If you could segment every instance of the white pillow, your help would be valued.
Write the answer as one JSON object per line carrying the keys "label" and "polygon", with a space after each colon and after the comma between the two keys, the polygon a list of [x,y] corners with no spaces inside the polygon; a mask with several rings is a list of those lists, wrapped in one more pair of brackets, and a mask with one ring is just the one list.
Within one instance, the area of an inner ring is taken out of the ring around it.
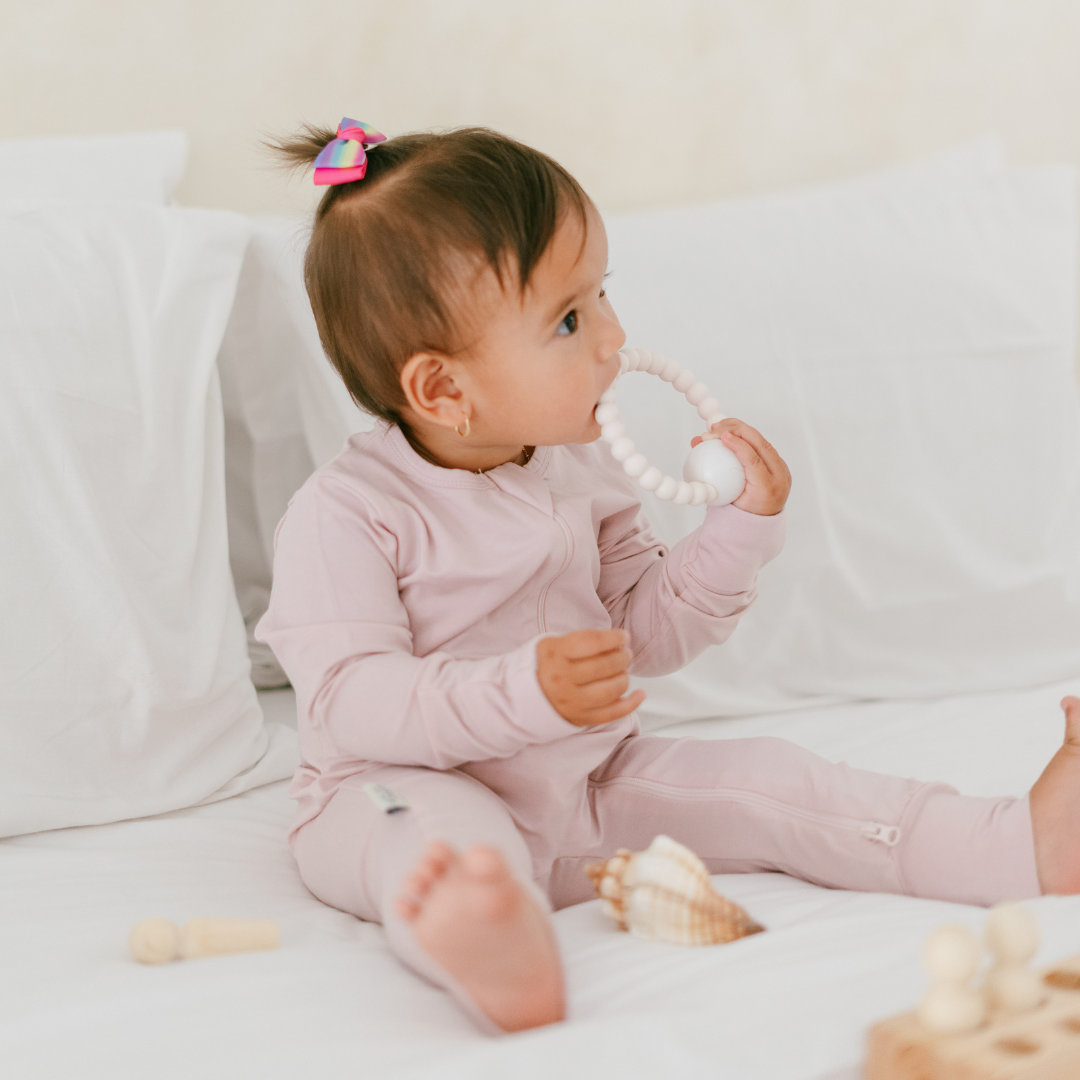
{"label": "white pillow", "polygon": [[303,261],[309,226],[295,219],[257,218],[245,257],[238,290],[219,357],[225,416],[226,469],[230,556],[233,578],[247,628],[253,680],[260,689],[286,685],[288,680],[268,645],[253,638],[253,629],[267,608],[271,583],[274,533],[291,497],[315,468],[337,455],[350,435],[371,428],[372,419],[358,410],[322,350],[303,280]]}
{"label": "white pillow", "polygon": [[253,233],[246,251],[236,296],[217,362],[221,376],[225,423],[226,488],[230,557],[234,582],[247,629],[253,681],[259,689],[284,686],[289,682],[268,645],[254,639],[252,630],[267,608],[271,583],[274,533],[291,497],[313,470],[297,397],[299,359],[309,346],[283,311],[288,292],[282,281],[301,272],[303,237],[296,221],[266,218],[253,221]]}
{"label": "white pillow", "polygon": [[154,132],[105,136],[40,138],[0,141],[0,199],[60,199],[133,201],[166,205],[185,168],[189,141],[183,131]]}
{"label": "white pillow", "polygon": [[0,206],[0,537],[0,816],[0,836],[153,814],[223,797],[289,774],[296,758],[293,734],[280,726],[265,730],[248,671],[244,630],[229,574],[225,520],[221,408],[215,363],[248,236],[247,223],[234,214],[133,205],[35,202]]}
{"label": "white pillow", "polygon": [[285,332],[296,345],[293,354],[296,397],[309,452],[316,468],[338,456],[352,435],[373,430],[374,418],[360,409],[352,399],[342,380],[323,350],[303,279],[303,261],[309,234],[309,226],[294,222],[281,233],[284,243],[281,256],[273,263],[277,281],[277,293]]}
{"label": "white pillow", "polygon": [[[1080,418],[1074,374],[1075,231],[1073,178],[1068,170],[1008,170],[974,159],[945,169],[932,165],[801,194],[611,219],[610,293],[632,343],[660,351],[695,370],[725,409],[759,427],[787,458],[794,474],[786,551],[762,573],[760,597],[730,642],[663,680],[644,680],[648,722],[748,713],[844,699],[921,697],[1038,684],[1080,673]],[[689,438],[701,424],[681,399],[640,374],[624,379],[619,402],[629,432],[650,460],[669,472],[679,469]],[[645,499],[647,512],[672,541],[700,520],[700,512]]]}

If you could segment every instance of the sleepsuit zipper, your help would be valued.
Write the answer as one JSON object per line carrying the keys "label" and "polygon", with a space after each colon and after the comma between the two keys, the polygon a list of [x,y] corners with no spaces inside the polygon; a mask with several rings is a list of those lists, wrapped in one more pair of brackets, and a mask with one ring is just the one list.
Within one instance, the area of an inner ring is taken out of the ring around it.
{"label": "sleepsuit zipper", "polygon": [[569,566],[572,559],[574,548],[573,537],[568,525],[557,511],[553,511],[553,519],[559,525],[564,544],[564,558],[558,569],[540,591],[537,602],[537,624],[540,633],[546,633],[546,600],[550,590],[555,582]]}
{"label": "sleepsuit zipper", "polygon": [[709,800],[738,803],[776,811],[788,816],[827,828],[858,833],[868,840],[893,847],[899,843],[902,834],[899,826],[886,824],[806,809],[755,792],[694,789],[690,791],[675,789],[670,785],[635,777],[617,777],[591,785],[597,788],[621,785],[667,794],[674,798],[701,801]]}

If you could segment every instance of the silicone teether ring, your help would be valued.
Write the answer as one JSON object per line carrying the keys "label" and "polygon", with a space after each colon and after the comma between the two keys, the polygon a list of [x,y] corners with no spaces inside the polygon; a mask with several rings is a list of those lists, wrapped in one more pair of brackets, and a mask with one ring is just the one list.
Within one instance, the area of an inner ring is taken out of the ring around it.
{"label": "silicone teether ring", "polygon": [[[627,475],[636,479],[641,489],[652,492],[657,498],[679,505],[699,505],[716,502],[721,499],[716,487],[701,480],[679,480],[663,474],[638,452],[620,420],[615,388],[619,377],[630,371],[644,371],[658,376],[683,394],[709,428],[725,418],[716,399],[711,396],[706,386],[675,362],[657,353],[638,349],[625,348],[619,352],[620,370],[616,379],[601,396],[594,415],[601,428],[601,438],[610,445],[613,458],[621,463]],[[733,483],[729,477],[723,503],[733,501],[741,491],[738,478]],[[728,449],[717,442],[716,451],[735,458]],[[741,474],[736,461],[735,468]]]}

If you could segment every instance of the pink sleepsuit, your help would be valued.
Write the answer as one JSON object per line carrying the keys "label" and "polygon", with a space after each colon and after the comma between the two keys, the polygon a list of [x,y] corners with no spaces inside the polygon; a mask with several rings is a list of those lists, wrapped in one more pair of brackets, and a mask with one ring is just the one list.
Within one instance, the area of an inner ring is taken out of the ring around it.
{"label": "pink sleepsuit", "polygon": [[[452,982],[418,947],[391,902],[428,841],[441,838],[459,850],[479,842],[494,845],[542,901],[558,909],[591,897],[584,865],[621,847],[640,849],[662,832],[691,847],[714,873],[774,870],[828,886],[984,904],[1039,895],[1027,799],[963,797],[947,786],[874,774],[827,761],[791,743],[773,738],[713,741],[638,735],[636,717],[584,729],[566,722],[547,701],[535,677],[537,638],[588,628],[622,627],[629,631],[634,674],[650,676],[676,671],[709,645],[725,641],[754,597],[757,572],[781,550],[785,516],[761,517],[730,507],[707,509],[705,523],[669,551],[654,537],[642,513],[636,488],[599,444],[538,448],[528,466],[504,465],[482,475],[437,467],[417,455],[399,429],[382,423],[314,475],[295,497],[277,533],[272,602],[258,629],[287,671],[297,693],[302,764],[291,790],[299,811],[290,841],[304,881],[324,903],[384,925],[391,947],[414,969],[461,996]],[[385,814],[363,790],[371,782],[383,784],[408,803],[409,809]]]}

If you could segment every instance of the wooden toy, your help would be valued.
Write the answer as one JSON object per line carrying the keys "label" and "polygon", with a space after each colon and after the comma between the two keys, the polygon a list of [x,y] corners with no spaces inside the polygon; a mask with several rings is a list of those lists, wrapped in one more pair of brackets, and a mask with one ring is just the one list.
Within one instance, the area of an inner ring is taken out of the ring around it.
{"label": "wooden toy", "polygon": [[706,866],[689,849],[666,836],[659,834],[645,851],[636,853],[623,848],[605,862],[589,866],[587,870],[606,912],[620,928],[642,937],[682,944],[719,944],[760,932],[765,929],[753,921],[743,909],[713,890]]}
{"label": "wooden toy", "polygon": [[594,415],[601,428],[601,438],[610,444],[612,455],[622,466],[627,475],[637,480],[639,486],[662,500],[670,500],[677,505],[725,505],[737,499],[745,487],[745,474],[737,456],[713,435],[707,434],[691,451],[684,466],[682,482],[664,475],[637,450],[620,419],[616,396],[617,379],[629,371],[641,371],[656,375],[682,393],[709,427],[725,418],[717,401],[692,372],[682,369],[679,364],[656,353],[645,350],[624,348],[619,352],[620,372],[615,381],[601,396]]}
{"label": "wooden toy", "polygon": [[187,921],[182,930],[170,921],[160,918],[149,918],[136,923],[129,936],[129,946],[132,956],[142,964],[157,964],[179,959],[191,959],[242,952],[275,949],[280,945],[280,929],[277,921],[260,919],[198,918]]}
{"label": "wooden toy", "polygon": [[[978,992],[969,983],[979,963],[979,951],[972,933],[961,927],[942,927],[929,937],[923,957],[933,982],[916,1011],[882,1021],[870,1030],[865,1080],[1080,1080],[1080,955],[1038,972],[1027,965],[1038,947],[1037,924],[1029,911],[1017,903],[995,907],[988,920],[987,941],[996,961]],[[971,995],[982,1000],[972,1004]]]}

